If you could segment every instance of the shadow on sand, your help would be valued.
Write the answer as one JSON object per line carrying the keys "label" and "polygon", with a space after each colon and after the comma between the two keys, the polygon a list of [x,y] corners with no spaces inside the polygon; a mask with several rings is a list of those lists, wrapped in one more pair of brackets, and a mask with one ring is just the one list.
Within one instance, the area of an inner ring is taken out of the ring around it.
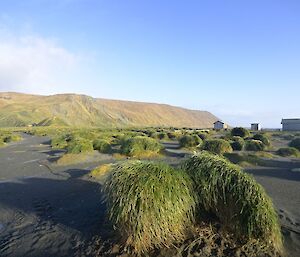
{"label": "shadow on sand", "polygon": [[22,183],[18,182],[8,182],[0,184],[0,204],[14,210],[20,210],[26,213],[35,215],[42,220],[48,220],[55,224],[60,224],[76,230],[87,237],[97,234],[105,238],[105,232],[102,228],[107,221],[105,217],[105,205],[102,200],[101,185],[95,182],[79,179],[89,171],[85,170],[75,169],[70,169],[63,172],[68,174],[69,178],[65,180],[42,178],[29,178],[22,180]]}

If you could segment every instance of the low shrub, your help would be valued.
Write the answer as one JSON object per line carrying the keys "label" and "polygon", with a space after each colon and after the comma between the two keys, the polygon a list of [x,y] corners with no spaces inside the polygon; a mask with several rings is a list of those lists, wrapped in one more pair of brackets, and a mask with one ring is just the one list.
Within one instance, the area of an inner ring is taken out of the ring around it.
{"label": "low shrub", "polygon": [[293,147],[299,150],[300,152],[300,138],[296,138],[292,140],[289,144],[290,147]]}
{"label": "low shrub", "polygon": [[201,144],[202,142],[202,141],[198,135],[194,134],[190,135],[187,135],[183,136],[179,139],[179,143],[181,147],[195,147]]}
{"label": "low shrub", "polygon": [[284,147],[286,148],[282,148],[278,149],[276,153],[281,156],[285,157],[289,157],[292,156],[296,157],[300,156],[300,154],[297,148],[291,147]]}
{"label": "low shrub", "polygon": [[136,136],[138,137],[130,138],[128,139],[123,142],[121,146],[121,153],[130,156],[138,156],[142,154],[149,153],[159,153],[160,149],[161,151],[163,147],[156,139],[140,136]]}
{"label": "low shrub", "polygon": [[109,217],[114,225],[119,231],[127,245],[131,247],[135,253],[142,253],[161,246],[169,246],[176,241],[183,240],[187,229],[192,226],[195,201],[192,191],[192,182],[185,172],[172,168],[166,164],[141,161],[129,161],[113,167],[111,176],[110,176],[104,186],[108,208]]}
{"label": "low shrub", "polygon": [[111,145],[110,144],[110,143],[105,140],[101,139],[97,139],[93,141],[93,149],[95,150],[97,150],[101,153],[111,153],[112,149]]}
{"label": "low shrub", "polygon": [[241,151],[243,148],[245,143],[243,138],[238,136],[234,136],[230,139],[232,139],[231,143],[230,143],[233,150],[237,151]]}
{"label": "low shrub", "polygon": [[75,154],[88,152],[92,152],[93,150],[93,145],[91,140],[80,138],[75,138],[68,142],[67,148],[67,152],[70,153]]}
{"label": "low shrub", "polygon": [[251,176],[241,171],[239,167],[218,156],[210,154],[206,152],[202,152],[192,157],[183,164],[183,169],[187,171],[194,183],[194,189],[198,197],[197,211],[201,214],[211,213],[219,219],[222,225],[242,240],[248,241],[252,239],[258,240],[267,245],[271,245],[280,251],[282,247],[282,243],[280,227],[275,209],[272,202],[261,185],[256,182]]}
{"label": "low shrub", "polygon": [[231,136],[238,136],[244,138],[248,137],[250,134],[248,130],[242,127],[236,127],[232,129],[231,132]]}
{"label": "low shrub", "polygon": [[265,149],[265,145],[259,140],[251,139],[249,140],[247,140],[245,144],[245,150],[250,151],[263,151]]}
{"label": "low shrub", "polygon": [[270,146],[270,140],[266,135],[262,134],[255,134],[253,137],[254,140],[258,140],[262,142],[265,146]]}
{"label": "low shrub", "polygon": [[232,152],[232,148],[229,142],[225,140],[221,139],[211,139],[203,142],[201,149],[213,153],[220,155],[225,154],[223,153],[228,153]]}

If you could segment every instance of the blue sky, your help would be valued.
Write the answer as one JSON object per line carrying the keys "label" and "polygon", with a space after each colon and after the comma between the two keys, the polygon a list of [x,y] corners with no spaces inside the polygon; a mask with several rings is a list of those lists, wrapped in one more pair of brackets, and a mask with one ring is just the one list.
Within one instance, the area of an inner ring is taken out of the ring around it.
{"label": "blue sky", "polygon": [[300,117],[300,2],[285,0],[206,1],[146,0],[25,0],[2,0],[0,4],[0,91],[15,91],[42,94],[49,94],[69,92],[86,94],[95,97],[164,103],[195,109],[208,110],[232,125],[248,126],[252,122],[261,122],[264,127],[280,127],[281,117]]}

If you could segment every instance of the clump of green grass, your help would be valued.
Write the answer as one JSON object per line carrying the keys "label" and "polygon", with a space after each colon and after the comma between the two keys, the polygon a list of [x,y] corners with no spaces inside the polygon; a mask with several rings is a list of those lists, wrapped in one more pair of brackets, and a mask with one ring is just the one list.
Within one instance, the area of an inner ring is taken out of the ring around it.
{"label": "clump of green grass", "polygon": [[245,150],[250,151],[263,151],[265,148],[265,146],[262,141],[253,139],[249,139],[251,140],[246,140],[245,146]]}
{"label": "clump of green grass", "polygon": [[286,147],[278,149],[276,153],[281,156],[286,157],[292,157],[290,156],[299,157],[300,155],[300,153],[297,148],[291,147]]}
{"label": "clump of green grass", "polygon": [[257,239],[265,244],[273,246],[280,251],[282,248],[282,239],[277,215],[272,202],[265,192],[262,186],[257,183],[251,176],[241,171],[239,167],[218,156],[210,154],[206,152],[202,152],[197,155],[195,155],[185,162],[183,166],[194,182],[194,189],[198,197],[198,205],[197,209],[199,213],[212,213],[218,218],[225,228],[234,233],[237,237],[246,242],[252,239]]}
{"label": "clump of green grass", "polygon": [[265,146],[269,146],[271,145],[270,140],[265,134],[256,134],[252,137],[254,140],[258,140],[262,142]]}
{"label": "clump of green grass", "polygon": [[163,146],[156,140],[155,139],[142,136],[138,136],[136,137],[130,138],[122,142],[121,149],[121,153],[132,157],[139,156],[145,154],[149,154],[153,153],[154,154],[158,154],[163,148]]}
{"label": "clump of green grass", "polygon": [[292,140],[289,144],[290,147],[293,147],[299,150],[300,152],[300,138],[296,138]]}
{"label": "clump of green grass", "polygon": [[97,139],[93,141],[93,149],[96,150],[97,150],[102,153],[110,153],[112,152],[112,148],[109,142],[105,140],[101,139]]}
{"label": "clump of green grass", "polygon": [[198,135],[194,134],[190,135],[186,135],[182,136],[179,140],[179,143],[181,147],[187,147],[185,148],[191,147],[195,147],[201,144],[202,142],[202,141]]}
{"label": "clump of green grass", "polygon": [[232,152],[232,148],[229,142],[223,139],[211,139],[203,142],[201,149],[215,154],[221,155],[225,153],[229,153]]}
{"label": "clump of green grass", "polygon": [[199,139],[206,140],[209,138],[209,134],[204,132],[200,132],[202,131],[198,132],[197,131],[197,135],[201,138]]}
{"label": "clump of green grass", "polygon": [[265,164],[264,160],[262,159],[258,156],[254,154],[240,152],[238,153],[227,153],[223,155],[231,162],[238,165],[243,167],[252,166],[264,166]]}
{"label": "clump of green grass", "polygon": [[135,253],[140,254],[149,250],[163,246],[169,246],[173,243],[184,239],[187,230],[192,226],[195,201],[192,191],[192,182],[185,172],[171,167],[166,164],[141,161],[129,161],[113,167],[111,176],[104,185],[104,191],[106,195],[109,215],[114,227],[118,229],[127,245],[131,247]]}
{"label": "clump of green grass", "polygon": [[242,127],[236,127],[232,129],[231,132],[231,136],[238,136],[244,138],[249,137],[250,134],[248,130]]}
{"label": "clump of green grass", "polygon": [[231,144],[232,149],[236,151],[241,151],[243,149],[245,142],[243,138],[238,136],[234,136],[230,139],[232,140],[230,144]]}
{"label": "clump of green grass", "polygon": [[2,141],[5,143],[16,142],[22,140],[22,138],[19,134],[11,133],[5,133],[7,134],[3,134],[2,137]]}
{"label": "clump of green grass", "polygon": [[63,149],[67,147],[68,146],[68,142],[71,140],[72,136],[69,134],[62,133],[62,134],[55,135],[51,140],[51,147],[55,149]]}
{"label": "clump of green grass", "polygon": [[94,151],[93,150],[93,146],[92,141],[87,139],[81,138],[75,138],[68,142],[67,149],[67,153],[76,154],[90,152]]}

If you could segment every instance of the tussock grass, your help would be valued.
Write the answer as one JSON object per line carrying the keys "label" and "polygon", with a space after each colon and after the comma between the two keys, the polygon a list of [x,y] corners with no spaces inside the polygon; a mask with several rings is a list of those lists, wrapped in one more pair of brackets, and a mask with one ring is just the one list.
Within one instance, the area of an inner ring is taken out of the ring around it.
{"label": "tussock grass", "polygon": [[281,156],[286,157],[290,157],[292,156],[296,157],[300,157],[300,153],[297,148],[291,147],[284,147],[286,148],[282,148],[278,149],[276,153]]}
{"label": "tussock grass", "polygon": [[296,138],[292,140],[289,144],[290,147],[293,147],[299,150],[300,152],[300,138]]}
{"label": "tussock grass", "polygon": [[154,248],[164,246],[170,246],[173,242],[183,240],[187,229],[191,227],[193,220],[193,214],[195,205],[195,201],[192,191],[192,182],[185,172],[172,168],[166,164],[141,161],[130,161],[114,166],[111,176],[104,185],[110,218],[115,228],[117,228],[125,241],[127,246],[131,247],[135,253],[140,254],[148,251]]}
{"label": "tussock grass", "polygon": [[97,167],[90,172],[90,176],[92,176],[94,178],[100,178],[108,174],[112,169],[112,164],[104,164],[102,165],[101,165]]}
{"label": "tussock grass", "polygon": [[232,129],[231,132],[231,136],[238,136],[244,138],[248,137],[250,136],[250,132],[246,129],[242,127],[236,127]]}
{"label": "tussock grass", "polygon": [[270,146],[271,144],[269,137],[265,134],[255,134],[252,138],[256,140],[258,140],[262,142],[265,146]]}
{"label": "tussock grass", "polygon": [[70,134],[66,134],[62,133],[63,134],[59,134],[55,136],[51,139],[51,147],[55,149],[65,149],[69,143],[67,142],[71,140],[71,136]]}
{"label": "tussock grass", "polygon": [[242,137],[236,136],[234,136],[230,139],[232,140],[230,144],[231,144],[232,149],[236,151],[241,151],[243,148],[245,144],[244,139]]}
{"label": "tussock grass", "polygon": [[229,142],[223,139],[211,139],[203,142],[201,149],[216,154],[221,155],[225,153],[229,153],[232,152],[232,148]]}
{"label": "tussock grass", "polygon": [[21,135],[20,135],[16,133],[11,132],[13,131],[4,130],[0,130],[0,146],[4,146],[8,143],[12,142],[16,142],[22,140],[22,139]]}
{"label": "tussock grass", "polygon": [[101,139],[97,139],[93,141],[93,149],[96,150],[97,150],[102,153],[110,153],[112,152],[112,148],[109,142],[105,140]]}
{"label": "tussock grass", "polygon": [[145,155],[157,155],[163,148],[163,146],[156,140],[155,139],[142,136],[136,136],[138,137],[130,138],[128,139],[123,142],[121,146],[121,153],[132,157],[137,157]]}
{"label": "tussock grass", "polygon": [[88,154],[84,153],[76,153],[78,154],[67,153],[60,157],[56,162],[56,164],[62,166],[74,164],[86,162],[89,158],[90,156]]}
{"label": "tussock grass", "polygon": [[262,141],[253,139],[249,139],[251,140],[246,140],[245,146],[245,150],[250,151],[263,151],[265,148],[265,146]]}
{"label": "tussock grass", "polygon": [[183,147],[189,148],[190,147],[195,147],[201,144],[202,142],[201,138],[197,135],[195,134],[191,134],[193,135],[185,135],[180,138],[179,141],[180,146]]}
{"label": "tussock grass", "polygon": [[242,152],[238,153],[225,153],[224,155],[228,160],[234,164],[237,164],[242,167],[259,166],[265,166],[265,161],[261,158],[272,158],[274,157],[272,154],[264,152],[257,152],[249,153],[245,152]]}
{"label": "tussock grass", "polygon": [[93,150],[93,146],[92,141],[88,140],[89,139],[79,138],[75,138],[68,142],[67,148],[67,152],[70,153],[75,154],[88,152],[92,152]]}
{"label": "tussock grass", "polygon": [[264,244],[274,247],[279,251],[282,249],[282,242],[280,228],[277,215],[272,202],[263,189],[251,176],[241,171],[239,167],[218,156],[210,154],[206,152],[202,152],[188,159],[183,165],[183,167],[191,177],[194,182],[194,189],[197,193],[198,197],[198,209],[199,213],[213,213],[228,230],[234,232],[236,236],[243,240],[247,241],[254,239],[261,241]]}

